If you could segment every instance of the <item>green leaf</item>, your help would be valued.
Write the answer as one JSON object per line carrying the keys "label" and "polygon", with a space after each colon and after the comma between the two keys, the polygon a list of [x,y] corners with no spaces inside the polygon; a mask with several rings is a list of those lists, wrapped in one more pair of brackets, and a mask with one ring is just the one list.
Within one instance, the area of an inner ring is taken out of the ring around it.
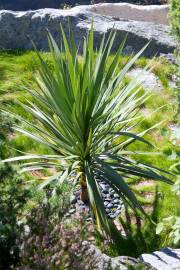
{"label": "green leaf", "polygon": [[160,234],[163,230],[164,229],[164,225],[161,221],[161,223],[158,223],[156,229],[156,234]]}

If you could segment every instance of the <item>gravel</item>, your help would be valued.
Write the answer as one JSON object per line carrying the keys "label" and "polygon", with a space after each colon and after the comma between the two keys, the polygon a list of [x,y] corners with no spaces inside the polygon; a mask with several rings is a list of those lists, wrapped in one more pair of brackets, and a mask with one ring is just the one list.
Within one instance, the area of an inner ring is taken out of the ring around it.
{"label": "gravel", "polygon": [[[109,186],[109,184],[104,181],[97,179],[97,181],[101,194],[104,204],[107,215],[110,219],[114,219],[121,214],[123,207],[123,202],[120,198],[118,194]],[[88,221],[92,220],[92,216],[91,210],[88,204],[84,204],[84,203],[80,198],[80,190],[76,190],[73,195],[71,199],[71,205],[66,217],[73,215],[71,214],[80,213],[86,213],[86,220]]]}

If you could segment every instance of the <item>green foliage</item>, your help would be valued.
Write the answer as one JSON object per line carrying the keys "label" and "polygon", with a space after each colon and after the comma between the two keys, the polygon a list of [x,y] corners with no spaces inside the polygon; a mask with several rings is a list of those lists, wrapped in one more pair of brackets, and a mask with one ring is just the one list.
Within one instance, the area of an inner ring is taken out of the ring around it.
{"label": "green foliage", "polygon": [[126,156],[133,153],[128,151],[128,147],[137,141],[150,147],[151,143],[141,137],[154,127],[151,127],[139,133],[133,132],[133,127],[142,122],[144,118],[138,114],[139,109],[149,95],[147,92],[141,94],[141,78],[136,78],[125,85],[124,80],[126,73],[134,64],[146,47],[131,59],[122,69],[118,70],[118,62],[124,43],[121,44],[107,69],[108,60],[116,33],[111,32],[106,42],[104,35],[98,54],[94,55],[94,36],[93,27],[84,42],[83,58],[80,62],[72,33],[70,32],[71,45],[69,46],[62,28],[63,45],[60,50],[52,37],[48,35],[49,44],[53,61],[54,73],[49,67],[38,52],[37,54],[41,63],[39,71],[39,75],[36,79],[38,89],[33,90],[29,87],[28,92],[34,99],[34,104],[28,99],[21,104],[25,111],[31,114],[36,121],[30,121],[16,114],[11,114],[28,127],[26,128],[14,125],[14,130],[18,131],[30,138],[52,149],[54,154],[41,155],[35,154],[29,154],[19,157],[7,159],[3,162],[18,161],[27,161],[21,165],[23,172],[48,168],[56,168],[57,173],[42,183],[39,187],[44,188],[50,184],[62,184],[65,180],[73,183],[78,181],[82,187],[87,187],[90,202],[95,215],[98,226],[104,229],[107,235],[117,240],[116,226],[108,220],[95,176],[101,176],[121,197],[133,210],[145,213],[134,194],[126,182],[127,178],[139,177],[171,183],[164,175],[166,172],[150,165],[134,161]]}
{"label": "green foliage", "polygon": [[172,28],[172,32],[178,42],[180,42],[180,4],[179,0],[170,0],[170,21]]}
{"label": "green foliage", "polygon": [[[173,186],[172,191],[178,196],[180,196],[180,179],[178,180],[177,180]],[[179,171],[179,176],[180,174],[180,169]],[[180,164],[179,163],[179,165],[180,165]]]}
{"label": "green foliage", "polygon": [[0,165],[0,255],[1,253],[0,260],[0,269],[9,269],[10,265],[15,264],[18,262],[19,249],[16,242],[23,230],[23,225],[20,221],[22,217],[23,210],[27,200],[28,200],[30,194],[29,190],[26,189],[23,184],[24,179],[19,175],[17,173],[12,167],[8,166]]}
{"label": "green foliage", "polygon": [[102,241],[96,242],[104,252],[111,256],[129,256],[137,258],[143,253],[150,253],[154,251],[154,250],[158,250],[162,248],[163,242],[164,239],[160,236],[156,234],[156,225],[159,221],[159,215],[161,204],[161,200],[159,194],[159,192],[156,188],[155,195],[151,204],[152,211],[149,215],[151,220],[145,219],[147,220],[142,220],[138,214],[139,213],[134,213],[126,207],[124,212],[119,218],[119,224],[121,224],[121,229],[125,237],[126,241],[117,247],[117,246],[112,244],[106,245]]}
{"label": "green foliage", "polygon": [[[173,243],[176,247],[179,245],[180,241],[180,217],[178,216],[172,215],[162,219],[157,225],[156,232],[156,234],[162,234],[164,241],[163,245],[165,246],[169,245]],[[173,191],[177,196],[177,201],[179,200],[180,192],[180,180],[177,180],[172,189]]]}
{"label": "green foliage", "polygon": [[163,232],[165,235],[165,245],[167,245],[172,242],[175,246],[179,246],[178,245],[180,241],[180,217],[172,216],[167,217],[169,218],[165,218],[159,223],[158,224],[156,229],[156,233],[159,234]]}
{"label": "green foliage", "polygon": [[[49,196],[47,191],[44,202],[41,201],[37,206],[33,208],[27,216],[26,224],[29,228],[29,232],[22,235],[19,244],[21,244],[20,262],[19,263],[20,269],[26,267],[33,269],[72,269],[84,269],[83,266],[88,265],[91,258],[85,258],[83,240],[93,235],[93,231],[86,227],[84,221],[84,217],[72,219],[64,220],[63,216],[69,205],[67,202],[67,194],[65,191],[70,188],[65,184],[64,185],[61,193],[58,192],[54,197],[54,201],[50,203],[48,199]],[[62,201],[64,205],[59,205],[58,200]]]}
{"label": "green foliage", "polygon": [[180,1],[178,0],[170,0],[170,21],[171,25],[172,33],[174,37],[177,42],[177,49],[175,53],[176,59],[177,64],[175,68],[175,73],[177,77],[177,81],[176,85],[177,89],[176,88],[177,106],[177,120],[179,124],[180,122],[180,90],[179,92],[180,86]]}

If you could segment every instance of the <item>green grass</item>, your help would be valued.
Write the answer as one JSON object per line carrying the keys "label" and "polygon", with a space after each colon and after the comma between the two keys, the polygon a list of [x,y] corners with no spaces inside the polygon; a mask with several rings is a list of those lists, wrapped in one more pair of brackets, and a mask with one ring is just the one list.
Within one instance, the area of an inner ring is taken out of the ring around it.
{"label": "green grass", "polygon": [[[163,90],[158,92],[153,92],[152,96],[143,104],[142,111],[148,117],[135,129],[139,132],[158,123],[162,123],[157,128],[149,132],[145,137],[151,141],[156,148],[153,149],[146,145],[141,144],[141,150],[153,152],[159,152],[167,154],[165,155],[143,155],[137,157],[142,162],[147,162],[167,170],[175,161],[168,157],[172,152],[176,152],[180,157],[180,150],[178,146],[174,146],[170,141],[170,133],[168,132],[164,136],[164,130],[168,130],[169,125],[176,122],[175,116],[174,95],[174,90],[171,89],[168,82],[173,72],[173,67],[164,60],[162,59],[156,58],[152,61],[153,71],[159,78],[163,86]],[[31,87],[36,87],[34,80],[34,75],[38,73],[38,68],[39,64],[35,52],[31,51],[20,52],[6,52],[0,51],[0,104],[6,106],[10,104],[13,105],[13,109],[20,114],[24,113],[20,106],[17,103],[17,99],[23,100],[26,95],[23,86],[28,83],[30,83]],[[169,215],[180,215],[180,204],[177,203],[178,199],[171,191],[171,189],[167,184],[158,183],[158,189],[162,198],[158,208],[159,218],[165,217]],[[23,151],[32,152],[36,152],[37,148],[39,153],[49,152],[49,150],[42,146],[21,135],[12,133],[8,138],[10,147]],[[136,186],[141,179],[132,179],[132,186],[137,193],[139,199],[144,206],[152,205],[153,199],[151,198],[147,198],[142,194],[155,190],[155,186]],[[140,67],[144,67],[150,60],[142,58],[137,61],[136,66]],[[42,53],[44,58],[51,68],[51,58],[49,53]],[[120,60],[119,69],[127,62],[129,57],[120,57]],[[139,145],[137,142],[136,144],[131,146],[130,150],[137,150]],[[163,107],[159,110],[155,111],[158,107]],[[11,153],[15,153],[13,149]]]}

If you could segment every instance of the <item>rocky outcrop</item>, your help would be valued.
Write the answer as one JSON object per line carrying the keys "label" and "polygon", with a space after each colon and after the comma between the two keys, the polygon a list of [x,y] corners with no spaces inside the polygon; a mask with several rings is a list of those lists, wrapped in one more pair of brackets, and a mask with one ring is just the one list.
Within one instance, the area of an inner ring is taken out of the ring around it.
{"label": "rocky outcrop", "polygon": [[[92,267],[89,269],[98,270],[109,270],[107,269],[116,270],[141,269],[146,270],[180,270],[180,249],[165,248],[160,251],[156,251],[151,254],[145,254],[141,255],[139,259],[131,258],[133,257],[122,256],[114,257],[110,257],[103,253],[94,245],[84,240],[83,245],[83,260],[88,261]],[[82,261],[82,269],[85,270],[84,265]],[[77,269],[81,270],[81,266]]]}
{"label": "rocky outcrop", "polygon": [[[74,6],[78,3],[79,4],[91,4],[91,2],[96,3],[105,2],[109,3],[113,3],[115,1],[113,0],[65,0],[0,0],[0,9],[20,10],[26,10],[30,9],[33,10],[43,8],[58,8],[62,7],[66,4],[67,5]],[[119,2],[127,2],[135,4],[150,5],[160,5],[165,3],[169,0],[122,0]]]}
{"label": "rocky outcrop", "polygon": [[148,90],[155,91],[157,92],[162,90],[162,85],[159,79],[154,73],[149,70],[145,70],[141,68],[137,68],[130,70],[127,74],[127,76],[131,78],[131,79],[136,78],[139,76],[142,76],[142,79],[141,84],[144,89]]}
{"label": "rocky outcrop", "polygon": [[168,9],[169,9],[168,5],[158,6],[151,5],[147,6],[130,4],[126,3],[113,3],[115,4],[107,3],[102,3],[104,4],[95,5],[89,8],[93,13],[100,14],[110,16],[121,19],[141,21],[157,23],[157,24],[161,24],[168,25]]}
{"label": "rocky outcrop", "polygon": [[31,49],[32,45],[31,40],[33,40],[38,49],[46,50],[48,49],[47,38],[47,28],[51,32],[55,39],[59,41],[59,25],[62,24],[66,32],[68,28],[68,20],[70,19],[73,31],[76,38],[76,43],[79,44],[90,29],[92,18],[94,18],[95,42],[95,46],[99,46],[103,33],[109,34],[113,27],[117,30],[117,35],[114,44],[113,50],[117,49],[120,43],[125,37],[128,34],[126,45],[123,53],[130,54],[138,51],[146,44],[150,41],[150,43],[144,54],[144,55],[152,57],[156,54],[173,52],[175,48],[175,44],[169,35],[169,27],[165,25],[150,22],[129,20],[124,17],[123,19],[115,17],[103,15],[93,11],[94,6],[80,6],[68,10],[48,9],[44,9],[33,11],[17,12],[2,10],[0,12],[0,48],[9,49]]}
{"label": "rocky outcrop", "polygon": [[140,257],[141,261],[144,262],[149,263],[154,269],[161,270],[179,270],[180,268],[180,249],[165,248],[160,251],[153,252],[152,254],[142,254]]}
{"label": "rocky outcrop", "polygon": [[87,241],[82,242],[82,246],[81,250],[78,250],[78,254],[75,255],[79,258],[81,258],[81,262],[78,262],[78,268],[75,264],[77,270],[110,270],[108,269],[115,270],[122,270],[135,269],[154,270],[154,269],[150,264],[143,262],[143,263],[138,259],[126,256],[111,257],[103,253],[93,244]]}

